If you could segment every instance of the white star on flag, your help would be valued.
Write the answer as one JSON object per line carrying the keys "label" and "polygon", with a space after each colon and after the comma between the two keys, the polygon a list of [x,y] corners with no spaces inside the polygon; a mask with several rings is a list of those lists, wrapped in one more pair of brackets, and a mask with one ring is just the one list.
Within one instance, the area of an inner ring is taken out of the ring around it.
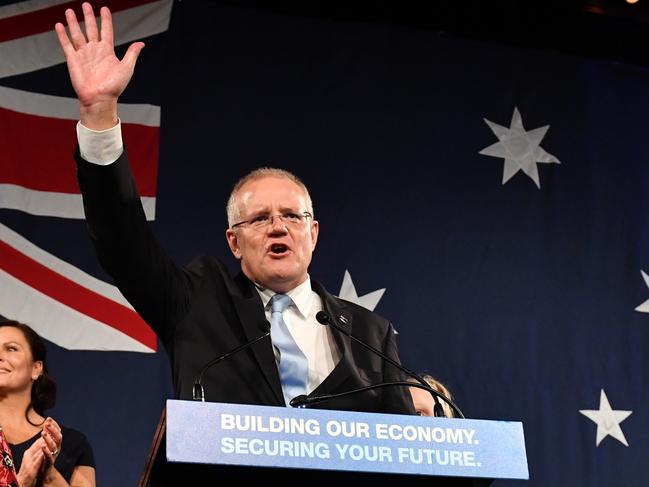
{"label": "white star on flag", "polygon": [[[649,300],[646,301],[635,308],[636,311],[645,313],[649,313]],[[645,272],[641,270],[641,274],[648,288],[649,288],[649,276]]]}
{"label": "white star on flag", "polygon": [[618,410],[612,410],[607,397],[603,389],[601,390],[599,410],[580,410],[579,412],[587,417],[597,424],[596,445],[597,447],[605,437],[609,435],[613,437],[628,447],[628,443],[620,426],[620,423],[625,420],[628,416],[632,414],[632,411]]}
{"label": "white star on flag", "polygon": [[348,270],[346,270],[338,297],[359,305],[373,311],[377,305],[386,289],[384,288],[371,292],[362,296],[358,296],[350,274]]}
{"label": "white star on flag", "polygon": [[515,106],[509,129],[485,119],[484,120],[500,141],[481,150],[479,154],[505,159],[502,183],[503,185],[516,173],[521,170],[531,178],[540,190],[540,184],[537,163],[561,163],[558,159],[541,148],[540,144],[550,126],[548,125],[526,132],[523,126],[521,115]]}

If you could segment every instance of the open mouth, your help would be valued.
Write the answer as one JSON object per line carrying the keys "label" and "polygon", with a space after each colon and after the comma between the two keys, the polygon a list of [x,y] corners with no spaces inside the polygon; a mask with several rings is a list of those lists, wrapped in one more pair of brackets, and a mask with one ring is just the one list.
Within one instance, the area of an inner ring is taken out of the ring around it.
{"label": "open mouth", "polygon": [[281,255],[285,253],[289,250],[287,246],[285,244],[281,244],[277,243],[279,244],[272,244],[270,247],[270,253],[274,255]]}

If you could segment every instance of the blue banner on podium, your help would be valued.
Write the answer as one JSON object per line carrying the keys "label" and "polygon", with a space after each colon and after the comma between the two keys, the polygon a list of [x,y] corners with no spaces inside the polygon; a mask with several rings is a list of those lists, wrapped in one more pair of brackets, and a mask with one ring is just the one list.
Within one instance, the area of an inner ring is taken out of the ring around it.
{"label": "blue banner on podium", "polygon": [[174,462],[373,472],[469,477],[529,479],[522,424],[517,422],[437,418],[402,415],[307,409],[167,400],[167,460]]}

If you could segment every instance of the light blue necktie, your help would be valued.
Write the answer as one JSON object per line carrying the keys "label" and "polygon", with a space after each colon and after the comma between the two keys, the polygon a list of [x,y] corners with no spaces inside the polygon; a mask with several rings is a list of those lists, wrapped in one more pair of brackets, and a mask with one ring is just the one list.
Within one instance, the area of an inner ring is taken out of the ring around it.
{"label": "light blue necktie", "polygon": [[273,344],[280,351],[279,370],[279,374],[286,406],[288,405],[291,399],[302,394],[306,394],[306,390],[308,373],[308,363],[306,357],[297,345],[286,325],[282,315],[283,311],[293,304],[292,300],[289,296],[282,294],[276,294],[270,299],[271,309],[271,336]]}

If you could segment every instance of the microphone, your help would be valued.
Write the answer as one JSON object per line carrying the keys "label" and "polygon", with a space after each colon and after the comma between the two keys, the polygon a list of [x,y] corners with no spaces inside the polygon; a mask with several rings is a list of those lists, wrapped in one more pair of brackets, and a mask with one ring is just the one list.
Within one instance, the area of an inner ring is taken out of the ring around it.
{"label": "microphone", "polygon": [[[303,395],[298,395],[289,402],[290,406],[297,408],[306,408],[316,404],[337,398],[373,389],[386,387],[399,386],[405,386],[419,388],[425,390],[430,393],[430,386],[425,386],[418,383],[403,381],[390,382],[375,384],[356,389],[333,394],[326,394],[314,396]],[[457,414],[457,417],[465,419],[465,417],[457,405],[449,398],[445,395],[433,390],[438,395],[440,399],[446,401]],[[439,411],[435,411],[435,417],[444,417],[444,415],[439,415]]]}
{"label": "microphone", "polygon": [[248,348],[267,337],[269,337],[271,332],[271,327],[269,322],[266,320],[260,323],[260,327],[263,334],[236,348],[209,361],[202,367],[194,382],[193,389],[193,400],[198,401],[205,402],[204,390],[202,384],[202,379],[204,374],[208,369],[231,356],[236,354],[241,351]]}
{"label": "microphone", "polygon": [[362,346],[397,368],[411,377],[417,380],[418,384],[404,381],[383,383],[372,385],[342,393],[310,397],[302,395],[292,399],[289,404],[294,407],[306,407],[311,404],[315,404],[326,400],[372,389],[390,386],[402,386],[406,385],[423,389],[429,392],[432,396],[435,403],[434,412],[436,417],[445,417],[444,411],[439,401],[440,398],[448,403],[458,415],[461,418],[465,418],[464,414],[449,398],[435,390],[420,376],[362,340],[356,337],[339,325],[324,311],[319,311],[316,315],[316,319],[320,324],[332,326],[342,333],[343,333]]}
{"label": "microphone", "polygon": [[420,388],[428,391],[428,387],[416,383],[404,381],[392,381],[394,382],[389,382],[374,384],[360,388],[333,394],[327,394],[312,396],[302,394],[295,397],[289,402],[290,406],[298,408],[303,408],[333,399],[369,390],[380,388],[396,386],[406,386]]}

